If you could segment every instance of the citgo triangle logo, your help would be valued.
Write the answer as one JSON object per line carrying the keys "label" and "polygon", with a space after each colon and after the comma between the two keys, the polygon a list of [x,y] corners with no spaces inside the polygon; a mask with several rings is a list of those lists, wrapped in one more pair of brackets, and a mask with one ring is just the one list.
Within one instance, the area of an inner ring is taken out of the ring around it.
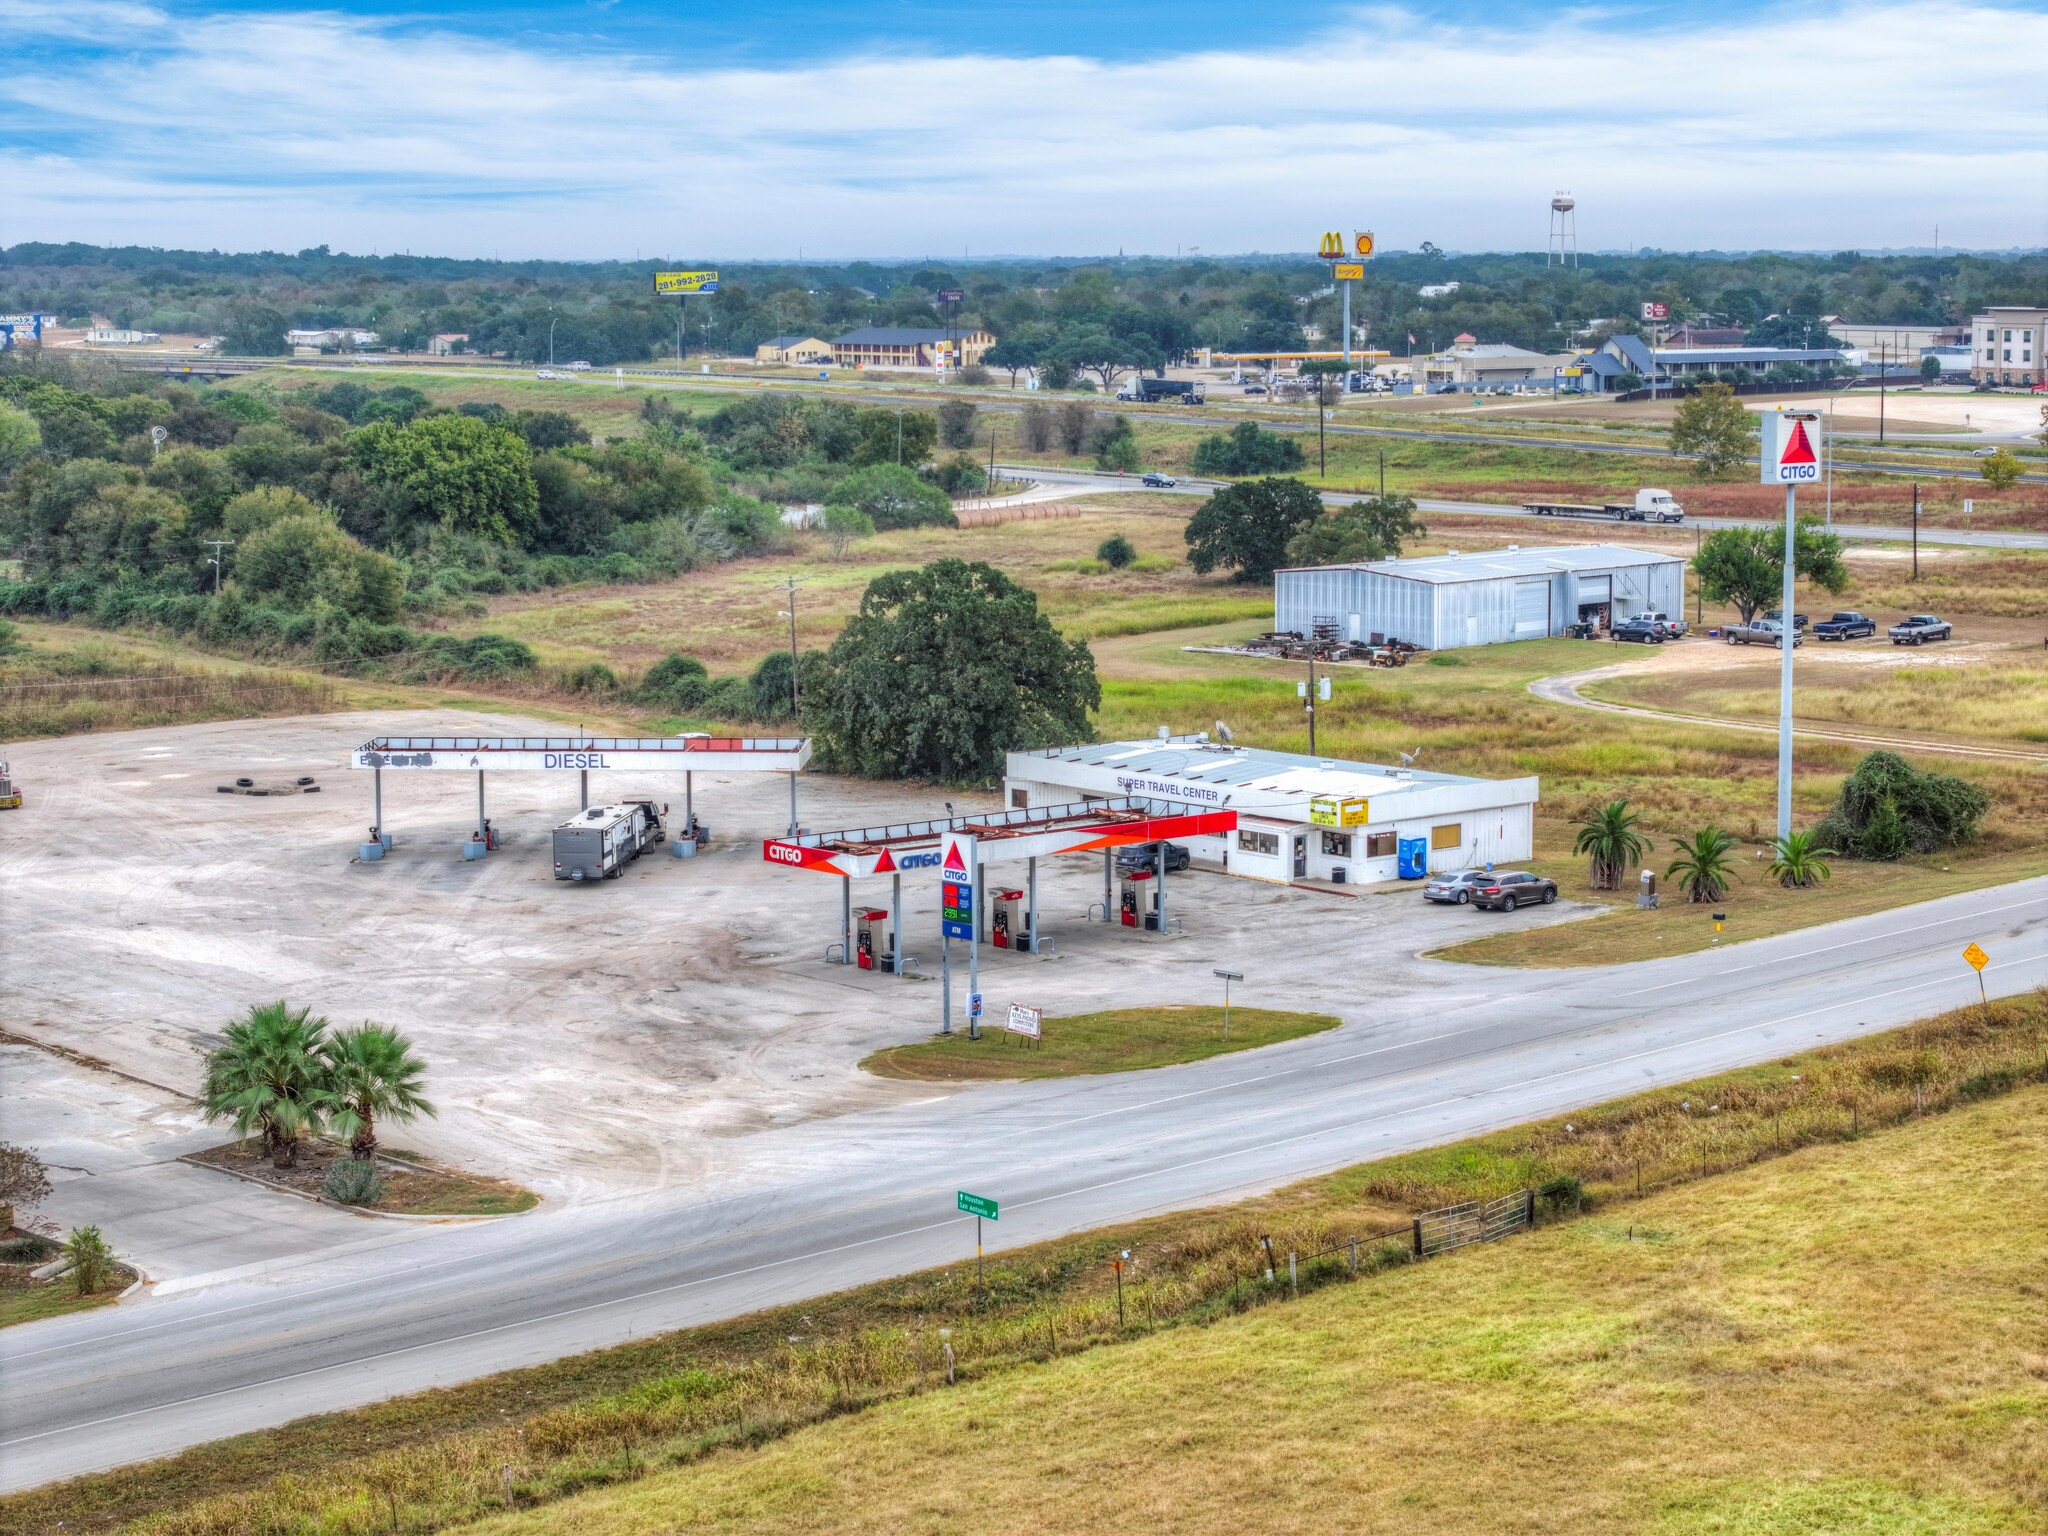
{"label": "citgo triangle logo", "polygon": [[1791,425],[1791,430],[1779,459],[1780,466],[1801,465],[1815,465],[1817,460],[1803,421],[1795,419]]}
{"label": "citgo triangle logo", "polygon": [[943,867],[945,871],[958,871],[965,874],[966,868],[957,843],[948,845]]}
{"label": "citgo triangle logo", "polygon": [[890,852],[884,848],[878,859],[874,873],[895,872],[897,866]]}

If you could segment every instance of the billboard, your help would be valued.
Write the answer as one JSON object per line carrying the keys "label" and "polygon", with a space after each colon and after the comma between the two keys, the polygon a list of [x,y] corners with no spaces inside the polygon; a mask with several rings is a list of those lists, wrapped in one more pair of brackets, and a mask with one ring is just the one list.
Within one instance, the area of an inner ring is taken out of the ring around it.
{"label": "billboard", "polygon": [[935,295],[937,302],[946,303],[961,303],[964,299],[964,290],[953,287],[953,289],[938,290]]}
{"label": "billboard", "polygon": [[1669,307],[1667,303],[1659,302],[1645,302],[1640,305],[1641,319],[1647,321],[1661,321],[1669,318]]}
{"label": "billboard", "polygon": [[1357,263],[1340,263],[1333,266],[1331,270],[1333,279],[1338,281],[1363,279],[1365,271],[1364,265]]}
{"label": "billboard", "polygon": [[1823,418],[1821,411],[1805,408],[1782,408],[1761,413],[1760,478],[1762,484],[1790,486],[1819,482],[1821,478],[1820,450],[1822,441]]}
{"label": "billboard", "polygon": [[719,273],[715,270],[697,271],[658,272],[654,274],[654,293],[659,296],[677,295],[716,294],[719,286]]}

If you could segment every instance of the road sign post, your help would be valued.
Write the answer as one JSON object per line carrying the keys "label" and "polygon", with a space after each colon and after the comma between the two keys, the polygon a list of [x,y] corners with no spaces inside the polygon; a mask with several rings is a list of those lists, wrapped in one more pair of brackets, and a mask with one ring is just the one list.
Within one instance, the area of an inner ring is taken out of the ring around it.
{"label": "road sign post", "polygon": [[1243,979],[1243,972],[1218,968],[1212,971],[1213,975],[1224,980],[1224,990],[1223,1040],[1227,1042],[1229,1037],[1230,986],[1232,982]]}
{"label": "road sign post", "polygon": [[1989,1022],[1988,996],[1983,979],[1983,972],[1989,961],[1989,955],[1973,940],[1962,953],[1965,960],[1977,974],[1980,985],[1980,1002]]}
{"label": "road sign post", "polygon": [[956,1192],[956,1206],[961,1211],[973,1215],[976,1219],[977,1271],[977,1290],[981,1302],[985,1302],[983,1220],[998,1220],[998,1201],[962,1190]]}

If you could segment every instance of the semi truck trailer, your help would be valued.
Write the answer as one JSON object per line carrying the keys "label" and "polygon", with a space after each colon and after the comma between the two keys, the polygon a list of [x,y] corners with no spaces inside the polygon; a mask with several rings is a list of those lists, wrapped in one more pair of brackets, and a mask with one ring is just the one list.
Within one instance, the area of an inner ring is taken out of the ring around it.
{"label": "semi truck trailer", "polygon": [[1534,515],[1623,521],[1671,523],[1683,522],[1684,510],[1667,489],[1644,488],[1638,490],[1632,502],[1608,502],[1600,504],[1578,504],[1540,501],[1523,503],[1523,510]]}

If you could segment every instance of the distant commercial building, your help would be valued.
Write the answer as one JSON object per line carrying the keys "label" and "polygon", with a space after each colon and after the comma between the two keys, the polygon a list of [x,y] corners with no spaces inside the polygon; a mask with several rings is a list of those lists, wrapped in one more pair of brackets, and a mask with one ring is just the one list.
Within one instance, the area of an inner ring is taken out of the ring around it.
{"label": "distant commercial building", "polygon": [[161,334],[151,331],[110,327],[92,327],[85,332],[83,340],[86,345],[97,346],[121,346],[152,345],[161,342]]}
{"label": "distant commercial building", "polygon": [[1741,326],[1701,327],[1686,324],[1666,338],[1664,345],[1671,348],[1722,347],[1742,347],[1746,334]]}
{"label": "distant commercial building", "polygon": [[1598,621],[1605,625],[1637,611],[1683,612],[1685,560],[1626,546],[1586,545],[1416,557],[1331,566],[1283,569],[1275,574],[1275,628],[1306,635],[1324,626],[1348,641],[1396,638],[1432,651],[1558,635],[1575,623]]}
{"label": "distant commercial building", "polygon": [[834,353],[832,343],[815,337],[793,335],[772,338],[756,347],[756,361],[766,363],[811,365],[832,362]]}
{"label": "distant commercial building", "polygon": [[470,339],[469,333],[441,333],[431,338],[427,348],[428,354],[436,356],[447,356],[467,351]]}
{"label": "distant commercial building", "polygon": [[944,328],[895,327],[864,327],[831,341],[832,361],[839,366],[881,368],[934,368],[943,357],[950,366],[966,366],[980,362],[984,354],[997,343],[994,335],[982,330],[948,332]]}
{"label": "distant commercial building", "polygon": [[1416,360],[1429,387],[1437,388],[1447,384],[1462,389],[1481,389],[1533,382],[1549,388],[1557,370],[1577,361],[1573,354],[1544,354],[1503,343],[1480,343],[1461,336],[1451,349]]}
{"label": "distant commercial building", "polygon": [[285,338],[289,345],[295,348],[328,349],[347,347],[368,347],[376,345],[380,339],[377,332],[361,329],[340,327],[320,329],[294,329],[286,331]]}
{"label": "distant commercial building", "polygon": [[1235,746],[1197,735],[1012,752],[1006,757],[1007,802],[1015,809],[1139,795],[1193,809],[1237,811],[1236,831],[1186,839],[1192,857],[1235,874],[1282,883],[1310,879],[1360,884],[1524,860],[1532,854],[1533,812],[1540,788],[1536,777],[1493,780]]}
{"label": "distant commercial building", "polygon": [[2048,342],[2048,308],[2013,306],[1992,306],[1971,317],[1970,342],[1975,354],[1970,375],[1975,382],[2008,385],[2029,385],[2045,381],[2041,351]]}
{"label": "distant commercial building", "polygon": [[1968,332],[1966,327],[1936,324],[1904,325],[1861,324],[1845,322],[1836,317],[1824,317],[1831,334],[1847,346],[1866,355],[1867,360],[1874,364],[1880,362],[1913,364],[1931,348],[1968,343]]}
{"label": "distant commercial building", "polygon": [[1711,348],[1659,348],[1654,353],[1661,380],[1680,380],[1701,375],[1716,375],[1732,372],[1749,374],[1760,380],[1775,366],[1788,364],[1812,368],[1841,365],[1852,361],[1849,349],[1749,347]]}

